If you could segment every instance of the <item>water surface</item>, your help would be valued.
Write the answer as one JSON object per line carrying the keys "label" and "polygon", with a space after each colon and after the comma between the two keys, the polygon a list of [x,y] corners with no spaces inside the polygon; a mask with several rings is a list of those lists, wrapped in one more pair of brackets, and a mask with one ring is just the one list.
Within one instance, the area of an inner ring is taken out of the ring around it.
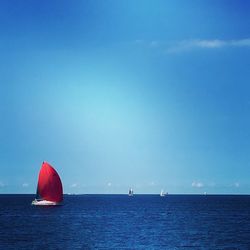
{"label": "water surface", "polygon": [[170,195],[163,197],[156,195],[136,195],[132,197],[125,195],[77,195],[65,196],[64,206],[54,207],[38,207],[29,205],[35,195],[0,195],[0,249],[229,249],[250,249],[250,196],[176,195]]}

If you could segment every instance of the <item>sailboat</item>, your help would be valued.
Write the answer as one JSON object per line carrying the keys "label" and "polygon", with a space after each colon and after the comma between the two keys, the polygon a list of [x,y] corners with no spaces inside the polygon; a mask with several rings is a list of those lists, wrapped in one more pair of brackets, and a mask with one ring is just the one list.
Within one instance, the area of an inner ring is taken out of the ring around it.
{"label": "sailboat", "polygon": [[61,205],[63,200],[63,189],[60,177],[59,176],[55,169],[48,163],[47,162],[43,162],[40,170],[38,180],[36,197],[34,201],[32,201],[32,205]]}
{"label": "sailboat", "polygon": [[161,190],[160,195],[162,197],[166,196],[168,193],[164,192],[164,190]]}
{"label": "sailboat", "polygon": [[128,195],[131,196],[133,196],[134,193],[132,188],[130,188],[129,191]]}

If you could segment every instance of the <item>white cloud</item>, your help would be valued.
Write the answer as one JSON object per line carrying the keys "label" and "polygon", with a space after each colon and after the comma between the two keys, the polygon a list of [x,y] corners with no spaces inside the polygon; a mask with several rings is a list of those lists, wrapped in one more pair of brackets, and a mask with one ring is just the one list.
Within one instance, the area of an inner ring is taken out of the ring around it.
{"label": "white cloud", "polygon": [[241,185],[237,182],[233,184],[235,185],[234,186],[237,188]]}
{"label": "white cloud", "polygon": [[151,186],[155,186],[155,182],[153,181],[152,181],[148,184]]}
{"label": "white cloud", "polygon": [[151,47],[158,47],[160,45],[159,41],[151,41],[150,44]]}
{"label": "white cloud", "polygon": [[184,51],[187,51],[198,48],[203,49],[216,49],[224,47],[250,47],[250,38],[246,38],[248,39],[230,40],[225,40],[215,39],[207,40],[199,39],[183,40],[173,45],[168,47],[166,50],[167,53],[176,53]]}
{"label": "white cloud", "polygon": [[22,187],[24,187],[24,188],[29,186],[29,184],[28,183],[24,183],[23,182]]}
{"label": "white cloud", "polygon": [[73,185],[72,183],[70,187],[73,188],[77,187],[79,185],[77,183],[73,183]]}
{"label": "white cloud", "polygon": [[194,41],[190,41],[189,46],[193,47],[208,48],[219,48],[226,45],[226,42],[221,40],[192,40]]}
{"label": "white cloud", "polygon": [[138,39],[134,41],[136,45],[137,44],[141,44],[145,42],[144,41],[140,39]]}
{"label": "white cloud", "polygon": [[178,53],[187,51],[191,51],[195,49],[218,49],[226,47],[250,47],[250,38],[245,38],[247,39],[230,40],[214,39],[195,39],[183,40],[174,42],[166,41],[153,40],[149,41],[138,39],[134,41],[134,45],[135,44],[142,46],[146,48],[152,48],[160,50],[164,52],[165,53]]}
{"label": "white cloud", "polygon": [[231,42],[231,45],[234,46],[250,46],[250,38],[247,39],[236,40],[232,40]]}
{"label": "white cloud", "polygon": [[197,181],[193,181],[191,185],[193,186],[191,187],[200,188],[204,187],[204,184],[201,182]]}
{"label": "white cloud", "polygon": [[216,185],[216,183],[215,182],[211,182],[207,185],[211,187],[215,187]]}

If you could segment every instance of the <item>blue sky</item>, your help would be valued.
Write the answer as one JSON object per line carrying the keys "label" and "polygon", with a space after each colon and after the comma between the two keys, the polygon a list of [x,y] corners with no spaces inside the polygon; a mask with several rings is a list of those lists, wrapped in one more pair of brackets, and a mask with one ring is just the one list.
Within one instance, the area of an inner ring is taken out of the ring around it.
{"label": "blue sky", "polygon": [[162,188],[171,193],[250,193],[250,132],[250,30],[249,1],[131,1],[20,1],[2,0],[0,4],[0,129],[0,193],[35,193],[37,177],[42,161],[48,161],[57,169],[62,179],[65,193],[126,193],[129,187],[133,187],[136,193],[159,193]]}

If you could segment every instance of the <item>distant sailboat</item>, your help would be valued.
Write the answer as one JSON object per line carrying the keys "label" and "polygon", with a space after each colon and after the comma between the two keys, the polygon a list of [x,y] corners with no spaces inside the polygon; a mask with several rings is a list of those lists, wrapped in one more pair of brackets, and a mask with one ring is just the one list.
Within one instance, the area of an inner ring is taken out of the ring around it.
{"label": "distant sailboat", "polygon": [[128,195],[131,196],[133,196],[134,193],[132,188],[130,188],[129,191]]}
{"label": "distant sailboat", "polygon": [[166,192],[163,191],[165,190],[161,190],[160,195],[162,197],[166,196],[168,193]]}
{"label": "distant sailboat", "polygon": [[63,199],[63,190],[61,180],[58,174],[54,168],[48,163],[47,162],[43,162],[42,166],[39,173],[38,183],[37,188],[36,198],[33,202],[32,200],[32,205],[59,205],[62,203]]}

